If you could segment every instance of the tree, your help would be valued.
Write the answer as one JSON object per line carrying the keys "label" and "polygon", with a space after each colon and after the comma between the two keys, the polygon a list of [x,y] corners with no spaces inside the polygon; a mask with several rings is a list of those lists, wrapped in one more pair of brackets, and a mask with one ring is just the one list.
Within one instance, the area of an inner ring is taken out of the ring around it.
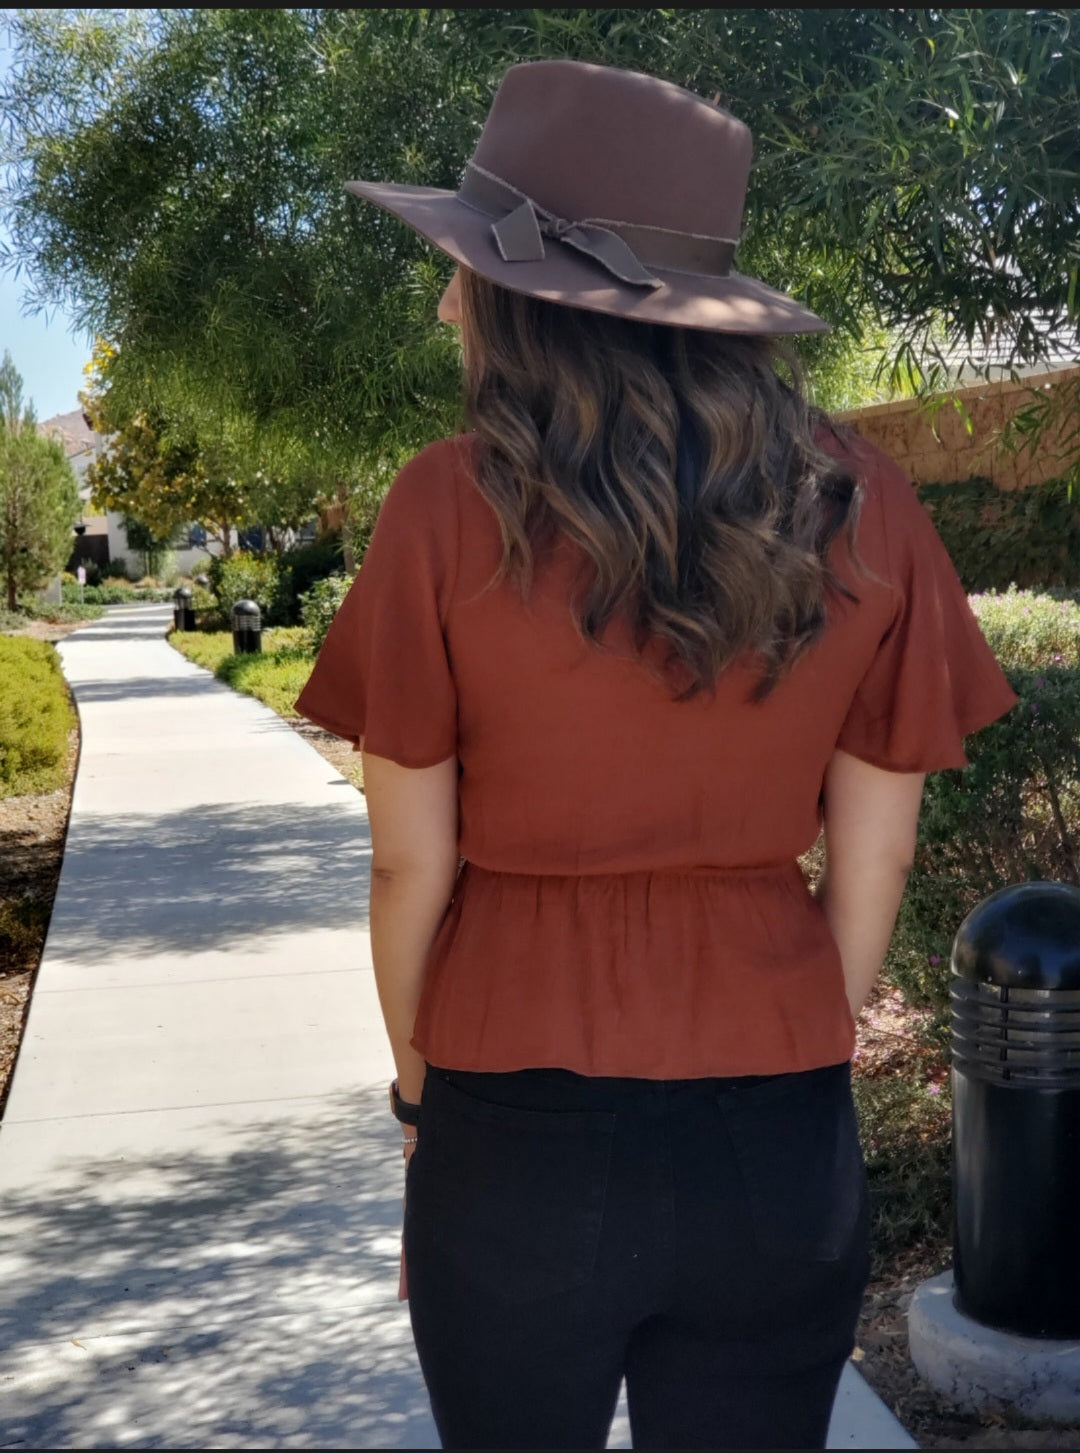
{"label": "tree", "polygon": [[835,336],[802,345],[810,369],[822,378],[839,358],[842,372],[865,334],[882,337],[895,376],[922,372],[933,383],[946,356],[1002,340],[1016,363],[1039,363],[1080,324],[1080,157],[1074,145],[1080,46],[1069,10],[879,9],[399,9],[19,11],[12,24],[13,62],[3,102],[8,124],[10,261],[23,264],[41,301],[66,300],[82,323],[119,344],[112,384],[133,413],[154,403],[168,417],[193,416],[207,438],[233,434],[308,454],[308,480],[331,494],[453,426],[457,416],[457,345],[433,323],[436,296],[449,267],[393,219],[345,197],[341,181],[355,175],[456,186],[502,71],[516,60],[563,56],[645,69],[718,99],[752,126],[757,151],[738,266],[798,295],[838,326]]}
{"label": "tree", "polygon": [[72,547],[72,529],[80,510],[77,480],[60,441],[40,435],[32,407],[24,406],[22,395],[23,382],[7,350],[0,366],[0,561],[8,610],[15,611],[20,590],[37,587],[62,567]]}
{"label": "tree", "polygon": [[[403,229],[358,207],[342,190],[350,175],[428,175],[452,185],[468,122],[455,103],[453,79],[435,35],[446,27],[428,11],[188,10],[171,11],[21,12],[11,31],[19,56],[4,105],[15,132],[11,228],[39,298],[63,294],[80,322],[117,345],[110,386],[130,415],[151,405],[166,419],[189,419],[202,438],[260,437],[266,455],[306,449],[309,479],[331,492],[358,467],[401,455],[457,421],[457,343],[433,325],[435,301],[449,270]],[[69,189],[58,205],[45,198],[54,186]]]}
{"label": "tree", "polygon": [[231,554],[233,529],[259,522],[271,534],[297,526],[315,512],[318,496],[298,473],[290,471],[287,450],[271,465],[261,458],[254,443],[234,436],[201,437],[194,419],[168,419],[153,403],[132,412],[123,393],[118,398],[111,381],[117,350],[98,339],[87,373],[87,387],[80,396],[86,418],[107,443],[86,471],[93,503],[98,510],[115,510],[135,522],[139,544],[128,529],[129,544],[148,555],[158,553],[181,525],[198,523]]}

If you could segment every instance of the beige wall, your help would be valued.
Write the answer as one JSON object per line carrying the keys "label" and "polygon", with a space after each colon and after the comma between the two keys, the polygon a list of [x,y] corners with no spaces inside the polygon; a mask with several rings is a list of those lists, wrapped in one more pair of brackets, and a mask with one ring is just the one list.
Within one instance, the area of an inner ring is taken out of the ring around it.
{"label": "beige wall", "polygon": [[854,425],[865,438],[891,456],[917,484],[958,482],[977,476],[989,478],[1003,491],[1034,485],[1061,473],[1061,429],[1052,430],[1035,451],[1009,452],[997,441],[1008,418],[1031,403],[1033,391],[1054,390],[1066,381],[1080,378],[1080,365],[1020,380],[985,383],[955,391],[974,427],[969,436],[961,414],[948,402],[932,417],[921,401],[906,399],[843,413],[836,416]]}

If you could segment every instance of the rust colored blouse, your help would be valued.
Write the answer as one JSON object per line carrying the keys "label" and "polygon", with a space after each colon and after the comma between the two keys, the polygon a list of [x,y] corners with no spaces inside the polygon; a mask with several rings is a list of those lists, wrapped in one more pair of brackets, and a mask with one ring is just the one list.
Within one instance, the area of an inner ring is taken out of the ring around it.
{"label": "rust colored blouse", "polygon": [[380,756],[415,769],[458,757],[461,875],[429,957],[412,1044],[431,1063],[467,1071],[560,1067],[588,1075],[685,1078],[804,1070],[850,1059],[855,1037],[835,941],[796,861],[818,837],[823,774],[835,748],[897,773],[964,767],[963,738],[1010,710],[1017,701],[978,627],[954,568],[910,482],[890,460],[859,439],[844,445],[829,435],[826,447],[851,459],[867,490],[857,536],[858,554],[878,579],[858,575],[842,538],[833,543],[831,564],[860,597],[857,604],[830,597],[825,635],[761,705],[746,700],[757,678],[751,664],[729,667],[715,692],[677,704],[635,657],[628,627],[617,617],[602,637],[611,655],[584,644],[573,626],[569,605],[582,552],[563,537],[524,606],[509,583],[485,591],[502,553],[496,516],[473,483],[474,436],[433,443],[400,471],[384,502],[362,568],[335,620],[297,707],[310,720]]}

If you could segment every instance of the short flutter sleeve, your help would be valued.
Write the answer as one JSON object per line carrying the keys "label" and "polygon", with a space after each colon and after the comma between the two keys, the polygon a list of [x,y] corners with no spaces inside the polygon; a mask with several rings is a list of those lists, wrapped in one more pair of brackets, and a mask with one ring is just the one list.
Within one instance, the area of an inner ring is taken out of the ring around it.
{"label": "short flutter sleeve", "polygon": [[443,445],[432,445],[415,458],[397,476],[384,499],[362,565],[331,626],[308,682],[296,703],[297,712],[336,735],[352,740],[356,747],[413,768],[434,765],[457,753],[457,697],[444,632],[447,605],[453,588],[457,557],[457,521],[452,464]]}
{"label": "short flutter sleeve", "polygon": [[864,510],[867,540],[866,562],[885,577],[894,595],[892,616],[859,683],[837,741],[838,748],[881,768],[898,772],[926,772],[969,765],[962,746],[965,738],[1008,712],[1018,700],[982,634],[958,575],[930,518],[909,480],[891,460],[864,445],[869,457],[864,473],[867,495]]}

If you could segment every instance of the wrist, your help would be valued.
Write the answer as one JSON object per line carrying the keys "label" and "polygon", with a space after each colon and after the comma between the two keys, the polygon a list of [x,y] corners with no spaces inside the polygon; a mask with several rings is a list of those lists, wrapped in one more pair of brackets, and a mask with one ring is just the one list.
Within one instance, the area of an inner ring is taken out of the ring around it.
{"label": "wrist", "polygon": [[398,1080],[394,1079],[389,1086],[389,1094],[390,1106],[393,1114],[404,1127],[417,1127],[420,1119],[420,1101],[419,1096],[415,1101],[407,1099],[401,1092]]}

